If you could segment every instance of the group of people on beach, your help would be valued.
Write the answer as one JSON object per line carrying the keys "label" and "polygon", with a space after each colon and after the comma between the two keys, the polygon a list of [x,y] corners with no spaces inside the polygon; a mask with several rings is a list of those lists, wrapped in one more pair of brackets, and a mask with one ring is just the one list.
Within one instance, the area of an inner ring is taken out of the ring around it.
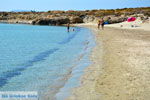
{"label": "group of people on beach", "polygon": [[[100,29],[100,25],[103,31],[105,23],[105,22],[103,18],[100,20],[98,20],[98,29]],[[70,32],[70,23],[68,23],[67,26],[67,31]],[[73,31],[75,31],[74,28]]]}
{"label": "group of people on beach", "polygon": [[100,29],[100,25],[103,30],[104,28],[105,23],[103,17],[102,19],[98,21],[98,29]]}

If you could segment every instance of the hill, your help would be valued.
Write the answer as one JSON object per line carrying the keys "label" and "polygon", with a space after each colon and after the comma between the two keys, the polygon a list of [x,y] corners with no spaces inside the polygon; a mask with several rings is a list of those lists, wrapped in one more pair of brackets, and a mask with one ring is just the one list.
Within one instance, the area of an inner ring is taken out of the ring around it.
{"label": "hill", "polygon": [[109,19],[109,23],[116,23],[121,22],[126,20],[127,18],[132,16],[141,18],[141,20],[145,20],[149,19],[150,15],[150,7],[142,7],[140,8],[132,8],[114,9],[104,9],[96,10],[98,9],[93,10],[77,11],[71,10],[67,11],[63,11],[57,10],[57,11],[39,12],[32,11],[28,12],[0,12],[0,22],[15,23],[22,23],[31,24],[48,25],[60,25],[68,23],[68,22],[72,23],[76,23],[93,22],[97,22],[98,19],[103,18],[108,21]]}

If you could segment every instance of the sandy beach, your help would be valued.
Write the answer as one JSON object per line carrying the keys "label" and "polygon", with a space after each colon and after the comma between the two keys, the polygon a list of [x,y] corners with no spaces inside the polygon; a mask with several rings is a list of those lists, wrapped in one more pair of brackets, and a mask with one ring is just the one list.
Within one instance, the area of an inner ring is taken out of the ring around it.
{"label": "sandy beach", "polygon": [[1,0],[0,13],[0,100],[75,100],[150,100],[150,0]]}
{"label": "sandy beach", "polygon": [[91,61],[94,63],[86,69],[85,73],[81,79],[81,86],[74,89],[73,90],[72,96],[71,96],[66,100],[149,100],[150,96],[150,32],[148,28],[150,24],[143,25],[140,27],[132,29],[132,28],[126,26],[126,28],[120,28],[119,24],[108,26],[103,30],[98,30],[96,24],[82,24],[76,26],[81,26],[86,27],[92,29],[97,44],[93,51],[91,55]]}

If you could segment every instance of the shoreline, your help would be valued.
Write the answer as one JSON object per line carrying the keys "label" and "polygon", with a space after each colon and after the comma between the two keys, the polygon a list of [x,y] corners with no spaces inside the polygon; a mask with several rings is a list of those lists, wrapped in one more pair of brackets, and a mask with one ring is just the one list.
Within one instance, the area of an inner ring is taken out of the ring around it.
{"label": "shoreline", "polygon": [[[101,72],[98,71],[101,71],[102,67],[102,63],[98,64],[99,63],[94,61],[97,59],[102,60],[102,55],[101,57],[103,50],[102,52],[103,48],[102,50],[102,45],[101,41],[98,41],[96,37],[98,36],[97,33],[97,31],[94,26],[89,25],[85,24],[76,24],[73,26],[88,28],[92,33],[96,43],[96,45],[92,50],[89,56],[89,60],[90,59],[92,63],[91,65],[86,67],[82,76],[81,75],[79,82],[80,80],[80,86],[77,87],[73,89],[72,93],[73,94],[66,99],[67,100],[98,100],[101,95],[102,94],[100,94],[96,92],[95,91],[95,83],[96,79],[94,78],[97,78]],[[98,54],[98,52],[100,56],[95,56],[95,54]],[[100,51],[97,50],[99,49]],[[94,66],[95,65],[97,66]]]}
{"label": "shoreline", "polygon": [[[81,78],[84,74],[84,71],[88,66],[92,64],[91,60],[90,59],[90,55],[92,50],[95,46],[95,41],[93,37],[93,33],[92,35],[91,30],[84,27],[77,27],[82,29],[83,29],[83,28],[87,30],[89,35],[89,39],[87,39],[87,40],[84,44],[85,48],[84,46],[84,52],[82,52],[78,59],[78,64],[73,67],[71,71],[70,76],[65,84],[62,88],[61,87],[58,93],[57,92],[55,96],[57,100],[64,100],[70,96],[71,94],[71,90],[75,88],[76,87],[80,86],[80,76]],[[75,25],[74,27],[76,27]],[[85,34],[87,34],[86,32]]]}
{"label": "shoreline", "polygon": [[150,64],[150,52],[149,50],[150,40],[148,37],[150,36],[149,31],[150,30],[134,29],[135,30],[129,29],[122,29],[118,27],[117,28],[113,27],[106,27],[105,30],[97,30],[97,28],[95,25],[79,24],[75,26],[79,26],[84,27],[92,29],[96,40],[96,46],[93,50],[91,56],[91,61],[94,63],[86,69],[84,74],[81,78],[81,86],[78,87],[73,89],[72,94],[67,100],[148,100],[150,97],[149,93],[150,89],[150,77],[149,79],[150,72],[150,68],[148,67]]}

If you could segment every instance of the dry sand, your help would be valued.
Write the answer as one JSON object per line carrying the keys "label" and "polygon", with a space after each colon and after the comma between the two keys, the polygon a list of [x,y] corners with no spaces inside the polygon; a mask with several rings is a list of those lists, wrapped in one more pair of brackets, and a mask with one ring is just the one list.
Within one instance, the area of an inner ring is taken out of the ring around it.
{"label": "dry sand", "polygon": [[[103,30],[97,30],[96,25],[90,24],[82,24],[81,26],[87,27],[93,30],[97,44],[97,45],[94,49],[91,56],[91,60],[93,61],[93,64],[86,69],[85,73],[81,79],[81,86],[74,89],[73,88],[72,96],[67,99],[68,100],[150,100],[150,31],[143,26],[140,30],[136,29],[132,30],[127,29],[111,28],[114,26],[109,26]],[[144,28],[145,30],[142,29]]]}

